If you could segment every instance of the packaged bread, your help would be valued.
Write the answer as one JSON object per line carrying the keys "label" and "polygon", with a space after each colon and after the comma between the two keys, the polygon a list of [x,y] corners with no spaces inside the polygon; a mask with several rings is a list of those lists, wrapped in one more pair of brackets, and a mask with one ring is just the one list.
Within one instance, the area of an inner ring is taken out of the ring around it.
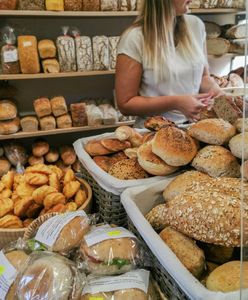
{"label": "packaged bread", "polygon": [[68,128],[72,127],[72,119],[70,115],[69,114],[65,114],[63,115],[62,115],[56,118],[57,128]]}
{"label": "packaged bread", "polygon": [[29,298],[30,294],[35,299],[70,299],[72,294],[74,299],[79,299],[81,294],[82,289],[85,283],[85,276],[77,270],[75,263],[68,259],[55,253],[34,251],[36,252],[31,254],[28,261],[24,266],[16,284],[16,293],[18,294],[18,298],[23,300]]}
{"label": "packaged bread", "polygon": [[5,155],[8,159],[12,165],[17,166],[19,162],[23,167],[25,165],[27,161],[27,157],[26,150],[20,143],[14,142],[4,143],[4,149]]}
{"label": "packaged bread", "polygon": [[118,116],[117,112],[113,107],[112,105],[108,104],[102,104],[98,106],[101,111],[102,111],[103,117],[103,124],[107,125],[111,125],[117,123],[118,121]]}
{"label": "packaged bread", "polygon": [[76,63],[76,58],[75,43],[73,38],[67,35],[68,29],[70,28],[66,27],[62,27],[63,33],[63,35],[58,37],[56,41],[57,51],[58,49],[58,55],[60,67],[61,72],[72,72],[77,70]]}
{"label": "packaged bread", "polygon": [[201,1],[201,7],[204,8],[214,8],[218,7],[218,1],[220,0],[205,0]]}
{"label": "packaged bread", "polygon": [[46,59],[42,61],[42,66],[44,74],[45,73],[59,73],[60,71],[60,67],[59,63],[57,59],[53,58],[54,59]]}
{"label": "packaged bread", "polygon": [[62,0],[45,0],[46,8],[46,10],[55,11],[64,11],[64,1]]}
{"label": "packaged bread", "polygon": [[78,71],[89,71],[93,70],[93,56],[91,38],[88,36],[76,36],[75,39],[76,50],[77,62],[77,67]]}
{"label": "packaged bread", "polygon": [[[15,30],[11,27],[7,26],[2,29],[3,38],[2,38],[5,45],[1,47],[1,65],[2,73],[5,74],[16,74],[20,73],[20,70],[18,53],[17,49],[15,45],[16,41],[16,37],[14,31]],[[1,8],[1,3],[0,6]]]}
{"label": "packaged bread", "polygon": [[87,121],[86,104],[84,103],[72,103],[74,104],[70,104],[70,108],[73,125],[75,127],[83,126],[87,126]]}
{"label": "packaged bread", "polygon": [[64,10],[67,11],[81,11],[82,9],[82,0],[64,0]]}
{"label": "packaged bread", "polygon": [[9,171],[11,167],[11,163],[4,157],[1,157],[0,160],[0,177],[1,177]]}
{"label": "packaged bread", "polygon": [[13,101],[7,100],[0,100],[0,121],[10,120],[16,118],[17,114],[17,108]]}
{"label": "packaged bread", "polygon": [[86,112],[87,116],[88,126],[94,126],[101,125],[103,121],[103,114],[99,107],[93,104],[91,104],[86,106]]}
{"label": "packaged bread", "polygon": [[232,1],[234,0],[219,0],[218,3],[218,7],[223,8],[229,8],[234,7],[232,5]]}
{"label": "packaged bread", "polygon": [[18,9],[21,10],[45,10],[45,0],[19,0],[19,4]]}
{"label": "packaged bread", "polygon": [[35,74],[40,72],[39,55],[38,56],[37,40],[35,36],[18,36],[18,52],[21,70],[22,73],[27,74]]}
{"label": "packaged bread", "polygon": [[136,268],[140,253],[138,241],[134,235],[123,227],[111,227],[108,225],[104,225],[93,228],[89,233],[84,236],[80,246],[79,255],[85,262],[89,273],[97,275],[110,275],[121,274]]}
{"label": "packaged bread", "polygon": [[75,162],[77,157],[76,158],[76,154],[74,148],[70,146],[64,146],[60,147],[60,154],[61,158],[65,165],[71,165]]}
{"label": "packaged bread", "polygon": [[94,70],[108,70],[109,68],[109,41],[107,36],[101,35],[103,36],[94,36],[92,40],[93,42],[93,56],[94,66]]}
{"label": "packaged bread", "polygon": [[33,132],[38,131],[39,122],[37,118],[34,116],[27,116],[22,118],[21,118],[20,122],[22,130],[22,131],[27,132]]}
{"label": "packaged bread", "polygon": [[38,43],[38,47],[39,55],[41,59],[52,58],[54,58],[56,55],[56,48],[54,42],[52,40],[44,39],[45,40],[40,40]]}
{"label": "packaged bread", "polygon": [[0,121],[0,134],[4,135],[13,134],[19,131],[20,127],[20,119],[17,117],[11,120],[4,121]]}
{"label": "packaged bread", "polygon": [[38,140],[34,142],[32,146],[32,152],[34,156],[39,157],[46,155],[49,151],[49,145],[46,141],[42,140]]}
{"label": "packaged bread", "polygon": [[233,155],[238,158],[242,159],[243,156],[246,161],[248,158],[248,132],[244,132],[236,135],[229,141],[229,147]]}
{"label": "packaged bread", "polygon": [[68,112],[66,102],[64,97],[62,96],[56,96],[58,97],[53,97],[50,101],[52,112],[55,117],[57,117],[66,114]]}
{"label": "packaged bread", "polygon": [[39,118],[50,115],[52,113],[51,106],[50,102],[48,98],[42,97],[43,98],[39,98],[33,101],[33,105],[36,113]]}
{"label": "packaged bread", "polygon": [[136,9],[136,2],[138,1],[134,0],[120,0],[118,4],[118,10],[123,11],[135,11]]}
{"label": "packaged bread", "polygon": [[2,0],[0,3],[0,10],[15,10],[17,6],[17,0]]}
{"label": "packaged bread", "polygon": [[82,10],[85,11],[99,11],[100,9],[100,0],[82,0]]}
{"label": "packaged bread", "polygon": [[101,11],[117,11],[118,9],[118,2],[114,0],[101,0]]}
{"label": "packaged bread", "polygon": [[56,121],[54,117],[52,116],[45,116],[47,117],[40,118],[40,126],[41,130],[54,130],[56,127]]}
{"label": "packaged bread", "polygon": [[109,41],[109,68],[113,70],[114,70],[116,66],[117,52],[117,48],[120,37],[118,36],[110,36],[112,37],[108,37]]}

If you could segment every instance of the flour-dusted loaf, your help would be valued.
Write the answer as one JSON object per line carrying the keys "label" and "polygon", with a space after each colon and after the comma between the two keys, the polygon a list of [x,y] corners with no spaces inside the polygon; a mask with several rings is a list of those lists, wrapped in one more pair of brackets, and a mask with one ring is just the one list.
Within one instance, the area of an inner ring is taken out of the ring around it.
{"label": "flour-dusted loaf", "polygon": [[35,36],[31,36],[25,35],[27,36],[18,36],[18,51],[19,59],[21,70],[22,73],[27,74],[35,74],[40,72],[39,55],[38,56],[37,40]]}
{"label": "flour-dusted loaf", "polygon": [[94,66],[94,70],[105,70],[109,69],[109,40],[107,36],[102,35],[100,36],[94,36],[92,40],[93,42],[93,54]]}
{"label": "flour-dusted loaf", "polygon": [[88,71],[93,70],[93,55],[91,39],[89,36],[76,36],[75,39],[76,50],[77,62],[77,67],[78,71]]}
{"label": "flour-dusted loaf", "polygon": [[222,145],[226,143],[234,136],[236,132],[236,127],[229,123],[229,122],[222,119],[213,118],[211,119],[206,119],[199,121],[192,125],[190,127],[188,131],[191,136],[198,140],[208,144],[217,145]]}
{"label": "flour-dusted loaf", "polygon": [[48,59],[42,60],[42,64],[43,72],[46,73],[59,73],[60,71],[60,66],[58,60],[54,58],[55,59]]}
{"label": "flour-dusted loaf", "polygon": [[13,102],[9,100],[0,100],[0,121],[8,120],[13,119],[17,116],[17,108],[14,102]]}
{"label": "flour-dusted loaf", "polygon": [[118,10],[123,11],[134,11],[136,10],[136,6],[137,2],[136,0],[119,0],[118,3]]}
{"label": "flour-dusted loaf", "polygon": [[182,166],[188,164],[195,156],[197,152],[197,145],[193,138],[186,132],[174,126],[168,126],[164,128],[161,128],[156,134],[152,141],[152,152],[158,156],[163,160],[170,166]]}
{"label": "flour-dusted loaf", "polygon": [[118,1],[116,0],[101,0],[101,11],[117,11],[118,7]]}
{"label": "flour-dusted loaf", "polygon": [[229,52],[230,42],[226,39],[218,37],[219,38],[208,38],[207,41],[207,53],[210,55],[214,55],[218,56],[223,55]]}
{"label": "flour-dusted loaf", "polygon": [[67,105],[64,97],[62,96],[56,96],[58,97],[53,97],[50,101],[52,112],[55,117],[57,117],[66,114],[68,112],[67,107]]}
{"label": "flour-dusted loaf", "polygon": [[211,22],[205,21],[204,23],[206,30],[207,38],[218,38],[221,34],[221,30],[220,26],[216,23],[215,22]]}
{"label": "flour-dusted loaf", "polygon": [[56,41],[56,43],[60,67],[61,72],[72,72],[77,70],[76,65],[76,58],[75,43],[73,38],[69,36],[59,36]]}
{"label": "flour-dusted loaf", "polygon": [[34,109],[36,113],[39,118],[50,115],[52,113],[51,106],[50,102],[48,98],[43,97],[38,99],[37,99],[33,101],[33,103]]}
{"label": "flour-dusted loaf", "polygon": [[243,133],[245,134],[241,133],[236,135],[229,141],[229,147],[233,155],[241,159],[242,158],[242,154],[244,155],[244,159],[247,160],[248,158],[248,132]]}
{"label": "flour-dusted loaf", "polygon": [[112,36],[108,38],[109,40],[109,68],[111,69],[115,69],[116,65],[117,52],[117,48],[120,37],[118,36]]}
{"label": "flour-dusted loaf", "polygon": [[248,132],[248,118],[242,119],[244,118],[239,118],[239,120],[238,118],[234,124],[238,132],[240,133],[244,130],[246,132]]}
{"label": "flour-dusted loaf", "polygon": [[41,118],[40,119],[40,126],[41,130],[52,130],[56,128],[56,121],[54,117],[52,116],[46,116]]}
{"label": "flour-dusted loaf", "polygon": [[192,161],[192,165],[196,170],[204,172],[213,177],[240,177],[240,166],[235,156],[227,149],[221,146],[214,146],[210,145],[206,146],[200,150]]}
{"label": "flour-dusted loaf", "polygon": [[70,108],[73,125],[75,127],[83,126],[87,126],[87,121],[86,104],[84,103],[72,103],[74,104],[70,104]]}
{"label": "flour-dusted loaf", "polygon": [[0,122],[0,134],[4,135],[13,134],[20,130],[20,119],[17,117],[11,120],[1,121]]}
{"label": "flour-dusted loaf", "polygon": [[99,11],[100,9],[100,0],[82,0],[82,10],[85,11]]}
{"label": "flour-dusted loaf", "polygon": [[72,119],[70,115],[71,114],[65,114],[63,115],[62,115],[56,118],[57,128],[68,128],[72,127]]}
{"label": "flour-dusted loaf", "polygon": [[245,38],[245,24],[240,24],[233,26],[226,31],[226,36],[231,39],[241,39]]}
{"label": "flour-dusted loaf", "polygon": [[45,40],[40,40],[38,43],[38,49],[40,58],[44,59],[49,58],[54,58],[56,55],[56,47],[53,41],[48,39],[43,39]]}
{"label": "flour-dusted loaf", "polygon": [[34,116],[26,116],[22,118],[21,118],[20,122],[22,130],[22,131],[27,132],[33,132],[38,131],[39,122],[37,118]]}

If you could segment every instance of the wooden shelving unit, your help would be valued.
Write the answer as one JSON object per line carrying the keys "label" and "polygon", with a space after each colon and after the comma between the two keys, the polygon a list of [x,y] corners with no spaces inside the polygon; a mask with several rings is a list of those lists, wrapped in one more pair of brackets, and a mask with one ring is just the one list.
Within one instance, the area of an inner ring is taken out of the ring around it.
{"label": "wooden shelving unit", "polygon": [[0,135],[0,140],[19,139],[25,138],[42,136],[55,135],[69,133],[83,132],[88,131],[86,132],[105,129],[116,128],[123,125],[132,126],[134,123],[134,121],[127,121],[125,122],[119,122],[115,124],[111,125],[88,126],[78,127],[74,127],[63,129],[58,129],[42,131],[28,132],[23,132],[21,131],[14,134],[8,135]]}

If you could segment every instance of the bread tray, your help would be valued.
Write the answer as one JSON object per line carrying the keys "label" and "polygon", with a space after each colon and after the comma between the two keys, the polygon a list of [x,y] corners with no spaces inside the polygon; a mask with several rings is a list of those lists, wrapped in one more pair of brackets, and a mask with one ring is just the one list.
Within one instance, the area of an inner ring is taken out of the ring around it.
{"label": "bread tray", "polygon": [[[121,201],[127,213],[129,221],[129,229],[131,230],[143,240],[146,246],[152,254],[153,273],[163,292],[169,296],[169,299],[215,300],[240,300],[240,291],[226,293],[210,291],[201,284],[182,264],[169,247],[165,244],[146,219],[145,216],[152,208],[159,204],[164,202],[162,195],[162,192],[166,186],[173,178],[172,176],[147,186],[142,186],[126,189],[121,196]],[[244,289],[242,292],[243,299],[248,299],[248,289]]]}

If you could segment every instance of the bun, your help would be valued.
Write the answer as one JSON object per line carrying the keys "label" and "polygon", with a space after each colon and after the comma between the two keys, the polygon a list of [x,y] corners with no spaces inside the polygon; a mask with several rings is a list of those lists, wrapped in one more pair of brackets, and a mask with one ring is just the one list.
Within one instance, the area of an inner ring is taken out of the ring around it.
{"label": "bun", "polygon": [[155,132],[148,132],[143,135],[142,143],[144,143],[150,141],[154,138],[155,134]]}
{"label": "bun", "polygon": [[56,162],[59,158],[59,153],[57,149],[51,148],[50,148],[49,152],[45,155],[45,159],[47,162],[52,163]]}
{"label": "bun", "polygon": [[131,142],[132,147],[137,147],[141,145],[142,144],[142,140],[143,138],[141,134],[140,134],[132,128],[128,126],[121,126],[117,128],[115,132],[116,138],[121,141],[123,141],[127,140]]}
{"label": "bun", "polygon": [[148,118],[147,118],[145,122],[144,123],[144,127],[148,129],[153,131],[153,130],[157,131],[162,128],[168,126],[175,126],[175,123],[169,120],[162,116],[153,116]]}
{"label": "bun", "polygon": [[55,97],[50,100],[52,111],[53,115],[56,117],[66,114],[68,112],[66,102],[64,98],[65,97],[60,96],[59,97]]}
{"label": "bun", "polygon": [[49,145],[46,141],[40,140],[35,142],[34,143],[32,146],[32,152],[34,156],[39,157],[40,157],[48,153],[49,151]]}
{"label": "bun", "polygon": [[72,127],[72,120],[70,115],[69,114],[65,114],[65,115],[60,116],[56,118],[57,127],[60,128],[68,128]]}
{"label": "bun", "polygon": [[0,134],[4,135],[13,134],[19,131],[20,127],[20,120],[17,116],[15,119],[4,121],[0,121]]}
{"label": "bun", "polygon": [[65,165],[71,165],[76,161],[77,157],[74,149],[72,148],[74,147],[68,146],[62,146],[60,149],[60,154],[61,158]]}
{"label": "bun", "polygon": [[10,120],[16,118],[17,114],[17,110],[16,106],[12,101],[8,100],[1,100],[0,103],[0,121]]}
{"label": "bun", "polygon": [[43,156],[37,157],[32,155],[32,157],[31,155],[28,159],[29,166],[30,164],[31,166],[37,164],[44,164],[44,158]]}
{"label": "bun", "polygon": [[11,163],[5,158],[1,157],[0,160],[0,177],[1,177],[9,171],[11,167]]}
{"label": "bun", "polygon": [[39,123],[37,118],[33,116],[28,116],[21,118],[20,122],[22,129],[22,131],[27,132],[33,132],[38,131],[38,129]]}
{"label": "bun", "polygon": [[[242,157],[242,149],[244,149],[244,159],[247,160],[248,158],[248,132],[245,132],[244,135],[244,139],[242,133],[239,134],[234,136],[229,142],[229,147],[233,155],[241,159]],[[244,143],[244,147],[243,145]]]}
{"label": "bun", "polygon": [[47,116],[40,119],[40,124],[41,130],[54,130],[56,127],[56,121],[54,117],[52,116]]}
{"label": "bun", "polygon": [[52,113],[51,109],[51,105],[49,99],[47,98],[40,98],[33,101],[34,108],[36,113],[39,118],[50,115]]}
{"label": "bun", "polygon": [[138,157],[138,153],[137,153],[139,148],[137,147],[133,147],[135,148],[130,148],[124,149],[124,152],[127,158],[134,159]]}
{"label": "bun", "polygon": [[172,173],[177,170],[177,167],[170,166],[167,164],[160,158],[152,152],[152,146],[150,142],[149,142],[142,144],[138,149],[137,153],[138,157],[138,161],[140,165],[144,170],[150,174],[159,176],[163,176],[168,175]]}
{"label": "bun", "polygon": [[91,156],[104,155],[110,154],[114,152],[110,150],[109,150],[102,145],[100,141],[94,140],[90,140],[92,141],[88,141],[84,147],[86,152]]}
{"label": "bun", "polygon": [[129,141],[120,141],[117,139],[111,138],[107,138],[109,139],[103,139],[99,142],[101,142],[102,146],[109,150],[113,152],[117,152],[131,147],[131,145]]}
{"label": "bun", "polygon": [[56,55],[56,48],[54,42],[51,40],[46,39],[38,42],[38,49],[40,58],[44,59],[49,58],[54,58]]}
{"label": "bun", "polygon": [[59,73],[60,71],[60,66],[58,60],[54,58],[55,59],[46,59],[42,61],[42,66],[44,73]]}
{"label": "bun", "polygon": [[[241,133],[243,128],[243,118],[239,118],[235,123],[236,124],[234,124],[238,132]],[[244,131],[247,132],[248,130],[248,118],[245,118],[244,121]]]}
{"label": "bun", "polygon": [[152,141],[152,152],[158,156],[170,166],[182,166],[187,164],[193,159],[197,152],[197,145],[195,141],[184,131],[180,129],[173,126],[167,126],[167,127],[160,129],[156,134]]}

